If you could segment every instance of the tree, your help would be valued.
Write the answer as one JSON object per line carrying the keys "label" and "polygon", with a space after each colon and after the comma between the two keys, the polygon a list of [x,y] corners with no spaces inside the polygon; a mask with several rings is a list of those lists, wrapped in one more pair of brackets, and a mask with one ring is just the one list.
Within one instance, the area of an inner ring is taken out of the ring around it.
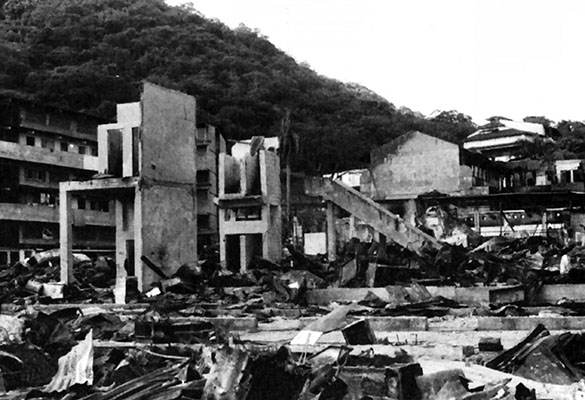
{"label": "tree", "polygon": [[290,220],[290,200],[291,178],[291,162],[293,155],[298,152],[299,136],[290,129],[290,116],[291,112],[290,109],[286,109],[285,114],[281,121],[281,124],[279,140],[279,146],[281,158],[284,161],[286,170],[286,217],[287,227]]}

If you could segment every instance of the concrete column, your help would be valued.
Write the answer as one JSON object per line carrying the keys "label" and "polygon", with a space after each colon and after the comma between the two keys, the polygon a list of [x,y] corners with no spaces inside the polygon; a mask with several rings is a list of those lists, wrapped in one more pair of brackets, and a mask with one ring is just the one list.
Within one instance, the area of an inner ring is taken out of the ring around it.
{"label": "concrete column", "polygon": [[475,231],[479,234],[481,234],[481,227],[480,214],[479,210],[476,209],[474,213],[474,223]]}
{"label": "concrete column", "polygon": [[411,224],[412,226],[416,226],[416,222],[417,210],[416,201],[413,199],[409,199],[404,202],[404,214],[403,219],[407,222]]}
{"label": "concrete column", "polygon": [[327,225],[327,245],[328,257],[329,261],[334,261],[336,258],[336,241],[335,218],[335,205],[331,202],[327,202],[327,209],[326,213]]}
{"label": "concrete column", "polygon": [[230,211],[223,209],[218,209],[219,219],[219,245],[220,265],[222,270],[225,270],[227,267],[227,259],[226,242],[225,227],[225,223],[226,213]]}
{"label": "concrete column", "polygon": [[116,239],[115,246],[116,250],[115,257],[117,276],[119,275],[123,269],[126,256],[125,251],[125,243],[124,245],[125,238],[123,228],[123,221],[124,217],[123,215],[124,209],[122,200],[116,199],[115,202],[115,210],[116,232]]}
{"label": "concrete column", "polygon": [[139,187],[135,187],[134,204],[134,208],[133,212],[134,218],[134,222],[133,231],[135,251],[134,257],[135,263],[135,275],[137,278],[138,289],[142,291],[149,288],[144,287],[145,283],[144,276],[144,271],[143,264],[140,257],[143,255],[143,249],[144,245],[143,240],[142,223],[143,219],[142,212],[142,193]]}
{"label": "concrete column", "polygon": [[249,242],[252,240],[244,235],[239,235],[240,251],[240,273],[245,274],[247,271],[247,266],[250,260],[251,256],[249,253],[251,252]]}
{"label": "concrete column", "polygon": [[543,212],[542,217],[542,228],[545,235],[548,235],[547,215],[547,212],[546,208]]}
{"label": "concrete column", "polygon": [[349,220],[349,239],[353,239],[352,238],[357,236],[356,233],[356,227],[355,229],[356,223],[356,218],[354,215],[350,215]]}
{"label": "concrete column", "polygon": [[60,188],[59,199],[60,223],[60,278],[61,282],[66,283],[73,279],[73,259],[72,246],[73,242],[72,227],[73,222],[72,195],[61,184]]}

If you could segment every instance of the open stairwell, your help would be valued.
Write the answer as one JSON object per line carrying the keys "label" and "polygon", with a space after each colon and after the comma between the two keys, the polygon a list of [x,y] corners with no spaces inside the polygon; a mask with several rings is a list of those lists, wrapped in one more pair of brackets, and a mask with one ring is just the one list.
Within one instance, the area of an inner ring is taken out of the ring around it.
{"label": "open stairwell", "polygon": [[350,187],[340,182],[322,178],[314,178],[306,182],[305,189],[306,194],[312,196],[320,196],[325,200],[333,203],[355,216],[391,240],[411,251],[421,255],[425,248],[439,249],[444,246],[436,239],[410,224],[399,216],[392,213],[371,199]]}

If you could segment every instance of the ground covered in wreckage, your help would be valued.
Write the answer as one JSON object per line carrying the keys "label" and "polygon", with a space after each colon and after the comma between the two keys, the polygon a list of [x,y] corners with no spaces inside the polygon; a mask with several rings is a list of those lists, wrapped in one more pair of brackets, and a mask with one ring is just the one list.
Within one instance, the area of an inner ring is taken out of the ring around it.
{"label": "ground covered in wreckage", "polygon": [[[143,294],[136,290],[135,281],[128,280],[125,305],[114,305],[115,265],[108,259],[91,260],[77,255],[74,265],[75,283],[59,288],[58,252],[45,252],[0,271],[2,310],[0,317],[0,398],[101,399],[488,399],[585,398],[585,392],[579,384],[585,376],[585,337],[557,324],[549,330],[544,325],[507,331],[482,329],[477,319],[552,316],[571,318],[585,314],[583,304],[560,298],[554,308],[537,307],[532,303],[544,283],[582,283],[581,255],[585,253],[580,247],[563,248],[546,239],[507,240],[499,237],[470,251],[450,246],[425,258],[416,258],[390,245],[383,249],[353,241],[338,262],[328,263],[321,257],[308,257],[289,247],[287,257],[278,265],[257,258],[245,274],[220,272],[212,256],[195,268],[184,266],[173,276],[164,277],[159,286]],[[450,298],[431,295],[424,284],[464,286],[522,285],[523,299],[510,304],[463,305]],[[383,296],[373,288],[360,298],[322,305],[311,301],[310,292],[320,288],[369,287],[386,288]],[[560,258],[568,253],[572,268],[564,274],[559,273]]]}

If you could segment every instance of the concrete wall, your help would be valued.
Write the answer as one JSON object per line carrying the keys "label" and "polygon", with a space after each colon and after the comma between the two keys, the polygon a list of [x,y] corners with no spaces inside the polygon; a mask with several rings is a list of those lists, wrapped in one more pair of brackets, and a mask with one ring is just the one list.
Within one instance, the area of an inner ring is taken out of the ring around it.
{"label": "concrete wall", "polygon": [[401,137],[399,142],[393,142],[377,150],[376,154],[372,154],[373,165],[367,181],[371,193],[374,199],[413,198],[420,194],[435,190],[444,193],[451,193],[459,191],[461,182],[459,149],[457,145],[417,132],[412,132]]}
{"label": "concrete wall", "polygon": [[[247,153],[241,161],[229,156],[222,154],[220,158],[220,168],[219,199],[223,208],[219,209],[220,255],[221,262],[225,267],[228,260],[228,254],[236,250],[227,248],[229,246],[235,246],[234,242],[228,243],[227,236],[233,235],[240,236],[238,243],[240,247],[240,268],[245,268],[250,259],[251,251],[256,249],[257,237],[244,237],[250,235],[261,235],[262,241],[262,257],[272,261],[279,261],[282,255],[281,228],[281,222],[282,212],[280,204],[281,191],[280,184],[280,168],[278,155],[272,151],[260,150],[254,157]],[[260,207],[260,218],[255,220],[236,220],[236,211],[239,207]],[[229,264],[230,269],[236,267]],[[237,192],[234,188],[241,188]]]}
{"label": "concrete wall", "polygon": [[[136,246],[136,253],[145,255],[160,266],[170,275],[182,265],[197,262],[197,220],[196,181],[196,148],[195,143],[196,123],[195,116],[196,106],[194,97],[147,83],[145,82],[142,95],[142,103],[141,174],[142,183],[139,192],[141,209],[137,210],[137,220],[141,234]],[[146,289],[155,278],[151,271],[143,271],[141,284]]]}
{"label": "concrete wall", "polygon": [[262,158],[261,165],[266,171],[261,171],[261,176],[264,178],[261,183],[262,187],[262,192],[267,198],[269,204],[280,205],[282,193],[280,189],[280,161],[279,157],[275,152],[269,151],[264,151],[259,154]]}
{"label": "concrete wall", "polygon": [[15,143],[0,141],[0,158],[18,161],[26,160],[27,162],[45,165],[56,165],[69,168],[98,171],[98,157],[58,151],[52,151],[49,149],[23,145]]}
{"label": "concrete wall", "polygon": [[[4,203],[0,203],[0,220],[6,220],[32,222],[59,223],[59,211],[58,207],[40,206],[22,204]],[[83,210],[76,209],[72,210],[74,222],[78,225],[114,226],[114,213],[89,210]]]}
{"label": "concrete wall", "polygon": [[220,196],[229,193],[240,193],[241,190],[240,185],[240,164],[238,160],[226,154],[220,154],[219,161],[219,186],[218,191]]}
{"label": "concrete wall", "polygon": [[260,179],[260,157],[258,153],[253,156],[248,153],[244,155],[243,163],[243,167],[244,173],[241,177],[243,183],[244,191],[243,195],[257,195],[261,194]]}

